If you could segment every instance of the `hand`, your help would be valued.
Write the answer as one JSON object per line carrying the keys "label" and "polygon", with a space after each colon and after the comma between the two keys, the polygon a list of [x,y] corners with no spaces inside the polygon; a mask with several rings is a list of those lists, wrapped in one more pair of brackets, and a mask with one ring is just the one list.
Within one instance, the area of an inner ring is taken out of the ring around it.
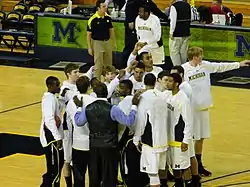
{"label": "hand", "polygon": [[92,56],[93,56],[93,52],[92,48],[88,48],[88,54]]}
{"label": "hand", "polygon": [[240,67],[248,67],[250,64],[250,60],[244,60],[240,62]]}
{"label": "hand", "polygon": [[146,45],[147,45],[147,42],[138,42],[137,44],[142,48]]}
{"label": "hand", "polygon": [[181,146],[181,150],[182,152],[186,152],[188,149],[188,144],[186,144],[182,142]]}
{"label": "hand", "polygon": [[134,94],[140,94],[141,95],[142,94],[147,90],[145,89],[140,89],[136,90],[136,93]]}
{"label": "hand", "polygon": [[56,145],[57,149],[60,149],[58,150],[62,149],[62,140],[58,140],[57,142],[56,140]]}
{"label": "hand", "polygon": [[138,63],[138,61],[134,60],[130,63],[129,68],[131,68],[132,70],[135,69]]}
{"label": "hand", "polygon": [[130,22],[132,23],[128,23],[128,25],[129,29],[133,30],[134,28],[134,22]]}
{"label": "hand", "polygon": [[71,89],[68,88],[64,88],[61,94],[62,97],[64,97],[67,91]]}
{"label": "hand", "polygon": [[123,78],[125,76],[126,72],[126,70],[125,69],[121,69],[120,71],[119,69],[119,73],[118,78],[119,80]]}
{"label": "hand", "polygon": [[142,93],[138,92],[134,94],[132,101],[132,105],[134,105],[138,106],[140,99],[141,94]]}
{"label": "hand", "polygon": [[142,44],[144,43],[138,42],[135,44],[134,50],[137,52],[144,46]]}
{"label": "hand", "polygon": [[82,107],[83,105],[83,98],[82,96],[80,101],[77,96],[74,96],[73,99],[74,102],[77,107]]}

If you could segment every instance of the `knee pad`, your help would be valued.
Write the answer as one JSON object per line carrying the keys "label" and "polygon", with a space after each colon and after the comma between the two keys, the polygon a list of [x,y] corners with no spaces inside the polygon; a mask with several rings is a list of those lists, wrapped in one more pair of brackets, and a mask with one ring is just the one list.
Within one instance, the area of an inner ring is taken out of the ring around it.
{"label": "knee pad", "polygon": [[150,185],[160,185],[160,181],[159,176],[158,174],[148,174],[148,175],[150,179]]}

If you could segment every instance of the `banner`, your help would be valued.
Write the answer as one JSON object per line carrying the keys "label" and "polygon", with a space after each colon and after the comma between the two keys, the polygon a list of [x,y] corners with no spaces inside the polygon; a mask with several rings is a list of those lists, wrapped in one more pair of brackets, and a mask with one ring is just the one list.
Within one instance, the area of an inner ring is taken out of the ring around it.
{"label": "banner", "polygon": [[69,48],[86,49],[87,47],[86,36],[86,20],[76,19],[62,18],[56,17],[52,17],[38,16],[37,19],[37,45],[42,46],[62,47]]}
{"label": "banner", "polygon": [[[232,26],[232,31],[225,28],[223,31],[223,27],[205,28],[202,24],[197,26],[193,26],[191,30],[191,35],[189,45],[192,46],[197,46],[203,48],[204,52],[204,58],[207,59],[217,61],[239,61],[245,59],[250,59],[250,33],[245,29],[234,31]],[[38,46],[45,46],[76,49],[87,49],[87,41],[86,37],[87,31],[87,20],[76,19],[67,17],[56,17],[38,16],[37,21],[37,38],[36,36]],[[114,25],[117,40],[118,52],[122,52],[124,47],[124,22],[113,22],[113,27]],[[165,51],[165,55],[169,57],[169,50],[168,46],[169,38],[169,26],[162,26],[163,36],[163,40]]]}

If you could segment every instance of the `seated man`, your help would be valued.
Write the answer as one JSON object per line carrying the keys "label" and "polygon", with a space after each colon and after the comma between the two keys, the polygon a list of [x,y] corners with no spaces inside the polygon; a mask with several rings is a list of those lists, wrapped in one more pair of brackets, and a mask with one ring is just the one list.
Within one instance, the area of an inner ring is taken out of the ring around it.
{"label": "seated man", "polygon": [[243,14],[242,13],[238,13],[234,15],[232,10],[231,9],[227,7],[222,4],[222,0],[214,0],[213,3],[216,6],[220,7],[220,8],[225,14],[228,18],[229,19],[231,19],[230,24],[230,25],[241,26],[242,26],[243,16]]}

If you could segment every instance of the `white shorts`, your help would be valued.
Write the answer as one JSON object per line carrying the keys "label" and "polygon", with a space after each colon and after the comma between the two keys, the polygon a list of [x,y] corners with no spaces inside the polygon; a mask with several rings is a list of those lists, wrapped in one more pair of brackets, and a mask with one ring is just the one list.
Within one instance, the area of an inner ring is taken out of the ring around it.
{"label": "white shorts", "polygon": [[195,157],[195,150],[194,145],[194,141],[195,140],[191,139],[189,141],[188,149],[190,158]]}
{"label": "white shorts", "polygon": [[150,146],[143,145],[142,148],[141,159],[140,164],[141,172],[144,172],[150,174],[158,174],[158,171],[161,170],[165,170],[166,166],[167,155],[167,151],[161,152],[155,152],[154,148],[148,147]]}
{"label": "white shorts", "polygon": [[147,46],[145,46],[141,49],[140,50],[138,53],[139,54],[142,52],[147,52],[151,53],[153,61],[153,64],[156,65],[160,65],[165,64],[165,57],[164,46],[163,46],[156,48],[152,48],[146,45]]}
{"label": "white shorts", "polygon": [[189,151],[182,152],[180,147],[169,147],[168,152],[168,156],[171,157],[167,160],[170,160],[171,163],[168,164],[171,164],[173,170],[180,170],[189,168],[191,164],[190,161]]}
{"label": "white shorts", "polygon": [[64,130],[63,148],[64,152],[64,159],[66,163],[71,163],[72,159],[72,145],[73,143],[72,132],[68,130]]}
{"label": "white shorts", "polygon": [[195,140],[199,140],[203,138],[210,138],[210,119],[209,110],[204,110],[206,111],[194,111],[194,138]]}

